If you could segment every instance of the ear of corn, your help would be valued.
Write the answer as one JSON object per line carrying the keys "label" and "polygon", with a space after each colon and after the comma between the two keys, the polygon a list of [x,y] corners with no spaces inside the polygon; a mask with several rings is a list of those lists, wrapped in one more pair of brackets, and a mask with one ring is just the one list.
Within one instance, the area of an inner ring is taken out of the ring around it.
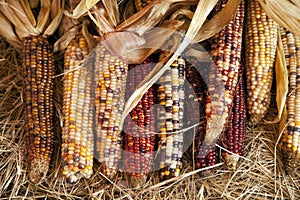
{"label": "ear of corn", "polygon": [[[229,169],[235,170],[238,161],[239,155],[242,155],[243,151],[246,132],[246,101],[244,89],[245,86],[244,81],[243,75],[244,74],[240,73],[240,80],[239,80],[234,99],[233,104],[232,110],[229,118],[227,128],[225,132],[225,138],[223,144],[224,147],[232,153],[226,152],[222,152],[222,154]],[[230,154],[233,153],[235,154]]]}
{"label": "ear of corn", "polygon": [[175,62],[168,68],[159,80],[160,85],[158,89],[158,98],[160,106],[158,110],[159,128],[159,149],[161,176],[162,180],[171,177],[180,175],[181,164],[182,166],[181,160],[183,152],[183,134],[182,130],[183,124],[184,95],[185,67],[185,61],[179,56]]}
{"label": "ear of corn", "polygon": [[270,18],[266,14],[262,8],[257,0],[248,1],[247,8],[247,13],[246,34],[245,32],[246,40],[245,46],[246,52],[247,87],[247,97],[248,111],[252,122],[257,122],[264,118],[264,117],[267,112],[270,103],[272,79],[273,79],[273,70],[276,49],[277,39],[277,35],[278,25]]}
{"label": "ear of corn", "polygon": [[92,173],[94,145],[93,130],[94,108],[93,104],[94,98],[92,83],[93,76],[93,64],[87,60],[89,55],[89,47],[85,38],[82,34],[78,34],[69,44],[65,52],[64,65],[64,70],[65,76],[63,82],[64,87],[63,106],[64,122],[62,132],[62,137],[63,141],[62,146],[63,170],[62,172],[66,177],[69,182],[74,182],[82,177],[89,178]]}
{"label": "ear of corn", "polygon": [[[148,90],[143,96],[135,108],[131,111],[129,116],[126,119],[124,125],[124,152],[123,156],[124,160],[125,170],[131,177],[131,183],[136,186],[139,186],[146,182],[147,175],[151,169],[153,161],[154,151],[156,141],[155,128],[155,114],[154,110],[155,96],[155,89],[157,89],[153,86],[148,89]],[[140,65],[129,65],[129,70],[132,70],[134,72],[129,73],[127,81],[129,88],[126,89],[128,96],[129,96],[143,79],[151,72],[153,63],[152,59],[148,59]]]}
{"label": "ear of corn", "polygon": [[293,173],[300,169],[300,137],[299,139],[300,132],[300,105],[298,101],[300,93],[299,81],[298,81],[300,73],[299,67],[300,65],[300,37],[296,36],[292,33],[281,27],[281,37],[284,49],[286,65],[288,73],[288,82],[289,80],[288,89],[288,94],[286,103],[287,115],[287,127],[284,131],[281,145],[282,147],[286,171],[289,173]]}
{"label": "ear of corn", "polygon": [[120,125],[125,99],[126,79],[127,77],[128,65],[118,59],[105,48],[101,43],[96,46],[95,78],[96,84],[96,118],[97,123],[96,132],[96,149],[97,153],[96,156],[103,165],[103,173],[111,179],[116,174],[119,160],[121,156],[122,140]]}
{"label": "ear of corn", "polygon": [[[215,145],[208,146],[203,143],[206,129],[205,106],[206,93],[207,89],[205,83],[202,78],[205,73],[201,71],[203,69],[197,69],[191,64],[187,62],[186,71],[186,78],[189,83],[186,92],[186,98],[185,109],[186,121],[188,122],[188,126],[191,126],[195,124],[199,124],[196,128],[185,132],[185,135],[188,135],[189,140],[193,139],[194,143],[191,146],[191,152],[193,159],[195,168],[197,169],[209,166],[215,165],[217,160],[216,153],[216,149]],[[194,136],[191,139],[190,135]],[[199,114],[196,114],[198,110]]]}
{"label": "ear of corn", "polygon": [[53,130],[52,132],[53,102],[52,98],[53,94],[52,86],[53,84],[52,77],[53,79],[53,54],[49,44],[45,38],[39,36],[37,37],[32,37],[24,39],[23,52],[24,83],[25,87],[25,127],[27,139],[27,147],[28,159],[30,163],[30,168],[29,177],[32,182],[37,183],[45,176],[48,170],[52,152],[53,150]]}
{"label": "ear of corn", "polygon": [[238,78],[238,73],[240,65],[241,59],[242,33],[243,31],[244,7],[244,1],[241,1],[235,16],[234,18],[220,33],[213,37],[212,42],[211,56],[214,63],[211,67],[211,70],[209,75],[208,94],[206,101],[207,131],[206,129],[205,144],[210,145],[218,139],[218,137],[222,132],[232,106],[233,97],[235,92]]}

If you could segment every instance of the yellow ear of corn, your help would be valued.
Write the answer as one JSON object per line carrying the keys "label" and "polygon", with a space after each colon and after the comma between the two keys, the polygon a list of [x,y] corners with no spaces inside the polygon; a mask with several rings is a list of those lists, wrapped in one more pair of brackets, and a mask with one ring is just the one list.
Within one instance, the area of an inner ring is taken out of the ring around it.
{"label": "yellow ear of corn", "polygon": [[300,81],[299,83],[300,71],[299,67],[300,65],[300,37],[296,36],[292,33],[281,27],[281,36],[284,49],[287,70],[288,72],[288,79],[289,83],[288,88],[288,94],[286,103],[287,113],[287,123],[288,125],[283,134],[282,145],[284,160],[283,162],[288,173],[293,173],[300,169],[300,113],[300,104],[298,103],[300,98]]}
{"label": "yellow ear of corn", "polygon": [[273,69],[276,49],[277,39],[277,35],[278,25],[270,18],[266,14],[262,8],[257,0],[248,1],[247,8],[247,13],[246,34],[245,32],[246,39],[245,44],[246,54],[247,86],[247,101],[248,111],[250,115],[250,121],[257,122],[264,118],[264,117],[267,112],[270,103],[272,79],[273,79]]}
{"label": "yellow ear of corn", "polygon": [[25,128],[27,139],[27,147],[28,159],[30,163],[30,168],[29,177],[32,182],[37,183],[45,176],[48,170],[53,148],[53,133],[52,128],[53,106],[53,99],[52,101],[53,92],[52,88],[53,82],[52,80],[53,76],[53,54],[48,42],[45,38],[40,36],[38,37],[31,37],[24,40],[22,60],[23,59],[25,94]]}
{"label": "yellow ear of corn", "polygon": [[126,79],[127,77],[128,65],[124,63],[109,52],[101,43],[96,46],[95,78],[97,83],[96,87],[96,119],[97,123],[96,132],[96,149],[97,153],[96,157],[103,163],[103,173],[107,176],[111,178],[116,174],[119,160],[121,156],[122,140],[120,125],[125,99]]}
{"label": "yellow ear of corn", "polygon": [[89,49],[88,44],[85,38],[82,34],[78,34],[69,44],[65,52],[64,65],[64,71],[65,75],[63,83],[64,87],[63,105],[64,123],[62,131],[62,137],[63,141],[62,146],[63,170],[62,172],[69,182],[74,182],[82,177],[89,178],[92,174],[94,143],[93,137],[94,105],[93,107],[94,99],[94,93],[92,85],[93,66],[94,65],[86,61],[89,55]]}
{"label": "yellow ear of corn", "polygon": [[165,179],[171,177],[180,175],[180,170],[182,166],[181,160],[183,153],[183,134],[182,130],[183,124],[184,95],[185,67],[185,60],[179,57],[165,72],[159,80],[160,85],[158,89],[158,94],[159,102],[160,106],[158,110],[159,128],[159,150],[161,175],[161,179]]}

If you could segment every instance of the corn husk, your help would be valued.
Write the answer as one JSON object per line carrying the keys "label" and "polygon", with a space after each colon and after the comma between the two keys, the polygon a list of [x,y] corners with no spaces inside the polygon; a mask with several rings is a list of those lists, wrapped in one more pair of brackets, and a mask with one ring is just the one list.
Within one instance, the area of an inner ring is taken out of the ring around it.
{"label": "corn husk", "polygon": [[292,32],[296,35],[300,36],[300,25],[299,27],[300,21],[300,4],[298,0],[259,0],[259,2],[269,17],[271,18],[281,26],[287,29]]}
{"label": "corn husk", "polygon": [[[284,109],[288,92],[288,73],[287,71],[285,57],[284,52],[283,45],[281,40],[280,31],[278,31],[278,42],[276,50],[275,70],[276,82],[276,99],[278,114],[276,118],[272,121],[268,123],[278,123],[281,119]],[[278,29],[280,29],[279,26]]]}
{"label": "corn husk", "polygon": [[56,30],[59,25],[63,15],[63,11],[64,1],[56,0],[51,1],[49,0],[44,0],[40,1],[41,7],[38,15],[36,20],[31,10],[31,6],[36,6],[36,1],[31,3],[27,0],[16,1],[8,0],[0,4],[0,23],[1,29],[0,34],[6,38],[12,45],[19,49],[22,43],[22,39],[28,37],[41,35],[47,37],[53,34]]}

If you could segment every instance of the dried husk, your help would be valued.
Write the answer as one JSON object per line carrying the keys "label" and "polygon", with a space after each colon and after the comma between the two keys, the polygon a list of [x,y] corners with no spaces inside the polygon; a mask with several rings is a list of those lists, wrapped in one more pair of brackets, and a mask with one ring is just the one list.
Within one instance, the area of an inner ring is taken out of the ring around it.
{"label": "dried husk", "polygon": [[298,0],[259,0],[259,2],[269,17],[271,18],[281,26],[287,29],[292,32],[296,35],[300,36],[300,25],[299,27],[300,21],[300,4]]}
{"label": "dried husk", "polygon": [[225,7],[210,20],[206,22],[197,34],[193,42],[195,43],[197,42],[201,42],[205,40],[210,38],[220,32],[232,19],[234,17],[238,7],[240,0],[228,0]]}
{"label": "dried husk", "polygon": [[192,0],[156,0],[151,3],[143,9],[124,21],[124,22],[117,27],[117,30],[123,30],[135,32],[139,34],[139,35],[143,35],[144,33],[152,28],[158,24],[165,16],[172,5],[176,3],[184,5],[196,5],[198,1]]}
{"label": "dried husk", "polygon": [[2,28],[4,27],[8,28],[0,32],[12,45],[19,49],[22,43],[22,39],[27,37],[34,36],[42,35],[46,37],[53,34],[56,30],[59,25],[62,18],[62,12],[64,4],[64,0],[52,0],[54,1],[46,0],[40,0],[41,8],[36,20],[31,10],[31,6],[36,6],[36,1],[30,4],[28,0],[17,1],[8,0],[0,4],[0,24]]}
{"label": "dried husk", "polygon": [[283,111],[285,106],[287,93],[288,93],[288,73],[287,71],[285,58],[283,46],[281,39],[281,35],[279,30],[278,33],[278,41],[276,51],[275,69],[276,83],[276,99],[278,114],[276,118],[272,121],[267,123],[278,123],[281,119]]}

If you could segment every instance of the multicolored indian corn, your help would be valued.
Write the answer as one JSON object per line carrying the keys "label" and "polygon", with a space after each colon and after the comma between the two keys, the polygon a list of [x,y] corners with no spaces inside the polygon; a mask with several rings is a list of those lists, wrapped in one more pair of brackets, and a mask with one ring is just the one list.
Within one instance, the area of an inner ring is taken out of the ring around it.
{"label": "multicolored indian corn", "polygon": [[287,128],[284,130],[281,145],[283,152],[284,162],[287,173],[293,173],[300,169],[300,113],[300,105],[299,101],[300,97],[300,84],[299,80],[300,74],[300,37],[285,29],[281,27],[281,38],[284,49],[285,61],[288,73],[288,93],[286,102],[287,116]]}
{"label": "multicolored indian corn", "polygon": [[62,141],[63,139],[62,147],[63,169],[62,173],[67,179],[71,183],[76,181],[82,177],[89,178],[93,172],[92,168],[93,164],[94,142],[93,128],[94,124],[94,105],[93,70],[93,63],[89,61],[88,57],[90,53],[88,43],[83,34],[78,34],[69,44],[64,54],[64,73],[65,75],[63,81],[64,88],[63,93],[63,110],[64,120],[62,132]]}
{"label": "multicolored indian corn", "polygon": [[[197,127],[196,127],[185,132],[185,134],[190,142],[191,138],[194,142],[190,148],[191,153],[194,163],[193,163],[196,169],[207,167],[216,164],[217,159],[216,155],[216,149],[215,145],[207,145],[203,143],[206,129],[205,105],[207,88],[204,79],[203,81],[203,76],[205,76],[205,72],[203,72],[203,66],[200,68],[196,67],[188,62],[186,68],[186,78],[188,82],[186,89],[185,110],[185,115],[188,128],[198,123]],[[189,137],[192,135],[194,137]]]}
{"label": "multicolored indian corn", "polygon": [[245,37],[246,60],[247,80],[247,105],[250,116],[250,120],[255,123],[263,119],[269,107],[271,95],[271,88],[273,77],[274,64],[278,33],[278,25],[269,17],[268,17],[258,1],[259,0],[250,0],[247,5],[247,19]]}
{"label": "multicolored indian corn", "polygon": [[27,139],[27,147],[28,160],[30,164],[30,168],[29,177],[32,182],[37,183],[45,176],[48,170],[51,156],[53,149],[53,129],[52,131],[53,124],[52,120],[53,116],[53,82],[54,60],[52,50],[47,40],[40,36],[35,37],[24,38],[22,57],[24,74],[25,109],[25,127]]}
{"label": "multicolored indian corn", "polygon": [[103,165],[103,173],[111,179],[116,174],[119,161],[121,157],[122,142],[122,138],[120,125],[125,99],[126,81],[127,77],[128,65],[117,58],[111,53],[100,43],[96,47],[95,54],[96,58],[95,67],[96,95],[96,119],[97,123],[96,132],[96,156]]}
{"label": "multicolored indian corn", "polygon": [[[155,127],[155,113],[154,106],[155,102],[156,90],[155,86],[151,86],[148,90],[143,96],[137,105],[130,113],[127,117],[125,121],[123,130],[124,134],[124,149],[123,156],[125,171],[129,174],[131,179],[131,183],[136,186],[139,186],[145,183],[147,176],[151,169],[153,163],[153,159],[156,142]],[[128,74],[126,96],[130,96],[130,95],[137,87],[140,82],[150,73],[153,68],[153,59],[148,59],[139,65],[129,65],[129,72]]]}
{"label": "multicolored indian corn", "polygon": [[[182,130],[183,124],[184,96],[185,67],[185,60],[179,56],[173,63],[165,72],[159,80],[160,85],[158,89],[158,98],[160,106],[158,109],[158,115],[159,125],[158,123],[159,131],[159,147],[158,145],[159,152],[161,175],[161,179],[165,179],[171,177],[180,175],[180,170],[182,166],[181,160],[183,152],[183,134]],[[161,56],[164,54],[162,52]]]}
{"label": "multicolored indian corn", "polygon": [[[214,64],[211,66],[211,70],[209,76],[208,91],[208,95],[206,99],[206,111],[207,125],[206,130],[205,143],[209,145],[215,142],[223,131],[223,128],[227,120],[231,109],[238,78],[238,73],[241,61],[241,55],[242,39],[244,15],[244,1],[241,1],[239,5],[235,16],[223,30],[213,37],[212,42],[211,52],[210,54]],[[222,4],[223,7],[226,4]]]}
{"label": "multicolored indian corn", "polygon": [[240,73],[239,80],[234,99],[233,104],[232,110],[227,124],[227,128],[225,131],[225,137],[223,143],[223,147],[230,151],[231,153],[224,151],[223,150],[222,155],[229,169],[235,170],[238,162],[239,156],[243,154],[245,138],[246,134],[246,106],[245,87],[244,78],[242,73]]}

